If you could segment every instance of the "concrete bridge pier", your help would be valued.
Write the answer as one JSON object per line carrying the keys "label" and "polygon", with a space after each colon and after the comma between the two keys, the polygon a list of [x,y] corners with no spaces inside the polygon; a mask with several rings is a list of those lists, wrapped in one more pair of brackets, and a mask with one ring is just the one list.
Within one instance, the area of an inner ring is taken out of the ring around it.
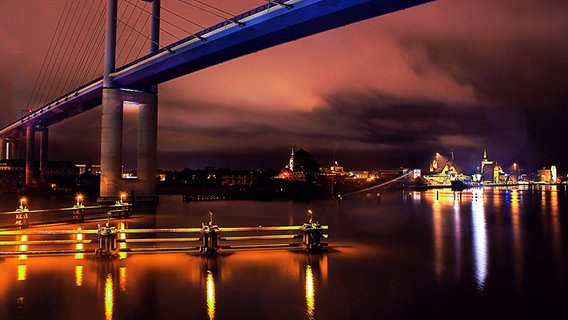
{"label": "concrete bridge pier", "polygon": [[6,151],[5,155],[6,159],[14,159],[18,158],[18,147],[17,140],[10,139],[6,139]]}
{"label": "concrete bridge pier", "polygon": [[[45,127],[30,127],[32,126],[26,128],[26,151],[25,174],[25,185],[31,187],[36,187],[40,184],[44,186],[47,182],[48,162],[48,129]],[[35,133],[40,132],[40,148],[39,171],[40,175],[38,181],[35,159]]]}
{"label": "concrete bridge pier", "polygon": [[39,157],[40,157],[39,162],[40,182],[43,186],[47,184],[48,162],[48,128],[44,127],[37,130],[40,132],[40,153]]}
{"label": "concrete bridge pier", "polygon": [[101,138],[101,164],[100,187],[100,193],[99,202],[111,202],[116,200],[120,192],[123,192],[121,183],[122,177],[122,135],[123,113],[123,102],[120,96],[121,93],[119,89],[108,88],[104,88],[102,98]]}
{"label": "concrete bridge pier", "polygon": [[32,126],[28,126],[26,129],[26,151],[25,174],[25,186],[35,186],[36,182],[34,176],[35,178],[35,161],[34,157],[35,151],[34,149],[35,143],[34,131]]}
{"label": "concrete bridge pier", "polygon": [[[106,88],[103,91],[103,98],[101,130],[101,169],[99,202],[115,202],[121,192],[126,192],[134,198],[130,201],[157,201],[157,184],[155,176],[157,165],[157,105],[158,99],[157,94],[137,91]],[[123,102],[133,103],[139,106],[137,157],[137,179],[125,181],[122,177],[122,144]]]}
{"label": "concrete bridge pier", "polygon": [[139,106],[138,140],[137,161],[137,180],[139,188],[136,192],[136,197],[141,200],[146,200],[153,201],[157,200],[157,184],[156,180],[157,160],[157,114],[158,99],[157,94],[145,93],[146,97]]}

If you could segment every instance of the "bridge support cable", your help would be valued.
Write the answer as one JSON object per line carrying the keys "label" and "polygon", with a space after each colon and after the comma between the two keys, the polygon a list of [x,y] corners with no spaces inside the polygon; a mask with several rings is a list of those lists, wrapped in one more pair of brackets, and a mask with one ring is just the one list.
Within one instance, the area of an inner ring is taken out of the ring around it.
{"label": "bridge support cable", "polygon": [[[138,41],[140,37],[139,33],[136,35],[133,41],[130,41],[134,30],[140,25],[140,19],[142,15],[143,11],[134,9],[128,10],[132,4],[128,1],[124,1],[125,5],[125,8],[119,8],[119,15],[116,19],[129,26],[128,30],[122,28],[118,28],[117,45],[120,44],[120,48],[118,48],[116,59],[117,59],[116,64],[121,66],[121,60],[126,61],[129,57],[134,47],[140,46]],[[125,57],[123,53],[127,45],[129,49]],[[133,22],[132,20],[135,12],[139,12]],[[143,25],[147,24],[148,20],[147,18],[143,23]],[[125,12],[121,17],[120,12]],[[126,12],[130,12],[127,16]]]}
{"label": "bridge support cable", "polygon": [[94,26],[99,22],[101,3],[98,4],[98,8],[94,9],[94,1],[67,1],[64,8],[43,62],[44,67],[41,68],[29,100],[28,106],[35,109],[54,102],[65,96],[79,84],[84,77],[93,74],[84,72],[86,66],[92,66],[99,51],[92,47],[98,28]]}
{"label": "bridge support cable", "polygon": [[[39,73],[38,77],[37,77],[35,82],[31,93],[28,100],[27,106],[29,109],[32,105],[32,103],[36,103],[35,99],[36,97],[36,89],[38,85],[39,79],[40,79],[45,66],[50,64],[46,63],[48,54],[51,52],[54,41],[56,35],[61,35],[56,32],[54,32],[47,51],[42,63]],[[64,9],[61,14],[58,21],[56,28],[56,30],[58,30],[60,25],[63,20],[63,17],[67,7],[70,1],[68,0],[65,3]]]}
{"label": "bridge support cable", "polygon": [[[152,12],[146,10],[146,9],[138,7],[135,3],[133,5],[143,11],[150,14],[154,18],[156,18],[165,23],[185,33],[204,41],[205,39],[195,34],[188,30],[181,27],[177,24],[168,20],[167,20],[162,17],[158,16]],[[159,8],[172,14],[181,19],[192,24],[201,28],[205,28],[203,26],[176,13],[163,7]],[[169,31],[161,27],[160,30],[169,35],[177,41],[181,39],[181,38],[175,35]],[[154,41],[150,37],[144,36],[149,40],[156,45],[166,50],[171,53],[174,52],[166,47],[165,47]],[[129,0],[125,0],[126,2],[131,3]]]}
{"label": "bridge support cable", "polygon": [[244,26],[245,24],[241,22],[234,18],[236,16],[224,10],[211,5],[204,2],[203,1],[195,0],[194,1],[208,8],[215,10],[224,14],[228,15],[228,17],[220,15],[215,12],[196,5],[190,3],[185,0],[180,0],[180,2],[184,3],[190,6],[202,11],[220,18],[226,21],[237,24],[240,26]]}
{"label": "bridge support cable", "polygon": [[[45,88],[52,79],[51,74],[55,64],[53,61],[54,57],[57,59],[57,54],[61,53],[57,50],[61,45],[61,38],[63,34],[63,28],[65,27],[58,24],[55,34],[57,34],[57,39],[55,40],[55,44],[52,51],[47,53],[48,56],[47,61],[47,69],[40,75],[41,79],[39,83],[38,91],[37,91],[33,101],[29,108],[31,108],[43,102],[46,95],[46,88]],[[62,15],[63,17],[62,22],[66,24],[71,11],[71,6],[67,6],[67,2]]]}
{"label": "bridge support cable", "polygon": [[[199,28],[204,29],[206,28],[202,25],[179,14],[175,12],[164,7],[163,6],[162,10],[168,12],[168,13],[173,15],[178,18],[183,20]],[[180,30],[182,30],[187,33],[189,33],[191,32],[180,27]],[[174,25],[174,23],[167,21],[163,21],[169,24]],[[179,40],[181,39],[176,37],[178,41]]]}
{"label": "bridge support cable", "polygon": [[397,181],[406,177],[412,174],[414,172],[410,171],[398,177],[380,184],[375,186],[370,187],[356,191],[348,193],[341,195],[343,197],[367,192],[387,185]]}
{"label": "bridge support cable", "polygon": [[77,80],[74,84],[73,88],[78,88],[83,84],[88,82],[101,76],[104,56],[104,51],[100,48],[103,48],[105,36],[104,31],[100,26],[104,25],[105,14],[106,10],[106,2],[104,5],[101,1],[96,11],[97,15],[97,20],[93,19],[91,26],[95,29],[89,31],[90,36],[87,42],[88,44],[83,52],[83,56],[80,62],[80,68],[77,69]]}
{"label": "bridge support cable", "polygon": [[[66,65],[71,67],[69,71],[64,68],[66,67],[62,67],[62,76],[61,89],[58,85],[56,88],[56,93],[63,93],[71,91],[73,89],[72,85],[74,81],[73,75],[76,74],[75,70],[81,67],[78,61],[82,48],[86,45],[86,39],[88,36],[86,25],[88,21],[86,20],[89,16],[88,13],[93,11],[94,2],[91,2],[89,8],[87,9],[87,15],[84,14],[86,7],[85,5],[81,10],[80,17],[85,16],[85,20],[77,20],[70,40],[74,40],[74,44],[72,45],[71,50],[66,50],[66,53],[70,54],[68,61],[71,63]],[[67,75],[66,79],[63,78],[63,75]],[[79,44],[79,39],[83,40]],[[83,24],[79,27],[80,22]],[[91,18],[92,23],[93,18]]]}
{"label": "bridge support cable", "polygon": [[268,3],[271,3],[276,5],[284,7],[288,9],[294,8],[293,7],[293,5],[288,4],[284,3],[281,1],[276,1],[268,0],[264,0]]}
{"label": "bridge support cable", "polygon": [[[148,40],[152,41],[152,40],[148,35],[144,35],[141,31],[137,30],[133,27],[120,20],[117,19],[118,22],[129,28],[139,35],[146,38]],[[163,46],[160,46],[160,44],[158,43],[154,43],[157,45],[161,47],[168,51],[168,52],[173,53],[173,51]],[[164,31],[172,36],[173,36],[172,34],[164,30],[162,31]],[[186,31],[184,30],[180,28],[180,30]],[[180,27],[175,26],[178,28]]]}
{"label": "bridge support cable", "polygon": [[[76,9],[65,33],[65,40],[64,45],[63,51],[59,50],[55,64],[57,68],[54,75],[50,77],[55,80],[50,82],[49,88],[47,92],[49,96],[57,96],[65,92],[60,86],[65,82],[64,78],[69,65],[64,61],[72,61],[72,56],[76,53],[71,50],[76,48],[79,37],[75,35],[78,29],[80,32],[79,23],[81,18],[83,17],[85,5],[82,4],[80,13],[78,15]],[[74,65],[70,65],[72,69]],[[80,6],[76,6],[77,9]],[[74,40],[74,44],[70,44],[73,42]]]}

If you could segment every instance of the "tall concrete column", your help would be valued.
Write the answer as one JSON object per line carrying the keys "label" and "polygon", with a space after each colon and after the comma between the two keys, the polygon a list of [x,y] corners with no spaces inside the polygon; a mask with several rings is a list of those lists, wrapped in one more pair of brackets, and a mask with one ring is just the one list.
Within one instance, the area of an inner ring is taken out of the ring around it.
{"label": "tall concrete column", "polygon": [[31,126],[26,128],[26,155],[25,178],[25,185],[30,186],[35,186],[35,181],[34,177],[35,171],[34,147],[35,142],[34,137],[34,131]]}
{"label": "tall concrete column", "polygon": [[99,201],[106,202],[115,200],[121,190],[122,174],[121,166],[122,164],[122,132],[123,110],[123,102],[120,96],[120,91],[114,88],[113,78],[110,74],[115,71],[116,42],[117,26],[117,0],[108,0],[107,7],[105,47],[104,72],[102,102],[101,135],[101,157],[100,194]]}
{"label": "tall concrete column", "polygon": [[116,42],[117,30],[117,13],[118,7],[117,0],[108,0],[107,7],[106,27],[105,42],[104,76],[103,83],[103,88],[110,88],[114,86],[112,77],[111,73],[115,71]]}
{"label": "tall concrete column", "polygon": [[42,184],[47,183],[48,163],[48,128],[43,127],[40,131],[40,159],[39,164],[40,176],[40,180]]}
{"label": "tall concrete column", "polygon": [[18,151],[18,145],[17,140],[9,140],[7,146],[7,151],[6,156],[7,154],[7,159],[15,159],[19,158]]}
{"label": "tall concrete column", "polygon": [[4,159],[8,159],[7,152],[8,152],[7,149],[8,144],[6,139],[2,138],[1,140],[0,138],[0,145],[1,143],[0,150],[0,160]]}
{"label": "tall concrete column", "polygon": [[138,188],[136,196],[142,198],[149,200],[155,199],[157,195],[157,184],[156,180],[157,160],[157,101],[158,99],[156,94],[147,94],[148,97],[144,103],[139,105],[138,137],[137,156],[137,166]]}
{"label": "tall concrete column", "polygon": [[123,114],[123,103],[119,89],[104,88],[102,98],[101,140],[101,165],[100,188],[100,201],[113,201],[117,198],[122,186],[122,172],[121,168],[122,162],[122,136]]}

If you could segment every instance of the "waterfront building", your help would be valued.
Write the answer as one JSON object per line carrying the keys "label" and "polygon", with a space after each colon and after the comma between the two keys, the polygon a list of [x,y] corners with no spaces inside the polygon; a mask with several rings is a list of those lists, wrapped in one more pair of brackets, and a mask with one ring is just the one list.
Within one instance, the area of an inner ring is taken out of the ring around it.
{"label": "waterfront building", "polygon": [[237,186],[252,186],[259,182],[258,175],[252,172],[247,171],[237,172],[233,171],[233,172],[226,174],[222,175],[221,180],[221,185],[230,187]]}
{"label": "waterfront building", "polygon": [[554,165],[549,167],[544,167],[541,169],[537,170],[537,176],[535,180],[540,182],[549,183],[555,183],[559,182],[559,178],[558,180],[556,165],[555,167]]}
{"label": "waterfront building", "polygon": [[487,159],[487,152],[484,147],[483,158],[481,161],[480,171],[481,177],[481,182],[498,183],[505,181],[505,173],[502,168],[496,161]]}

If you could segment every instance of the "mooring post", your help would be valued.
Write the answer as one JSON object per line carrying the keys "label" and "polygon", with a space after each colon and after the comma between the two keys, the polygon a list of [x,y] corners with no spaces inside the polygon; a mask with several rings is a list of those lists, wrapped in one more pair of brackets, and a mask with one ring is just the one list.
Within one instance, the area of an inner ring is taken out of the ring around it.
{"label": "mooring post", "polygon": [[201,231],[202,235],[202,245],[200,249],[201,253],[208,254],[217,254],[219,247],[219,238],[220,230],[217,225],[207,225],[203,224]]}
{"label": "mooring post", "polygon": [[99,223],[98,227],[99,247],[95,252],[97,256],[113,256],[118,255],[119,251],[117,247],[117,237],[118,231],[116,227],[110,227],[110,217],[113,211],[107,211],[107,221],[105,225],[101,227]]}
{"label": "mooring post", "polygon": [[25,204],[28,200],[25,198],[21,198],[19,207],[16,209],[15,220],[15,225],[16,225],[20,228],[24,228],[28,226],[29,222],[28,221],[28,214],[29,210],[26,206]]}
{"label": "mooring post", "polygon": [[322,236],[322,232],[323,228],[319,223],[312,223],[311,221],[308,223],[304,223],[300,229],[303,233],[303,241],[302,246],[306,252],[317,252],[322,250],[323,246],[320,240]]}
{"label": "mooring post", "polygon": [[213,212],[209,211],[210,219],[207,225],[203,223],[201,231],[202,235],[202,245],[200,249],[201,253],[213,255],[218,253],[219,245],[219,238],[220,230],[218,226],[213,224]]}
{"label": "mooring post", "polygon": [[76,222],[80,223],[84,222],[85,213],[84,211],[84,207],[75,207],[73,211],[73,221]]}
{"label": "mooring post", "polygon": [[112,227],[108,225],[102,226],[98,225],[99,248],[95,251],[97,256],[114,256],[118,254],[117,241],[117,237],[118,231],[116,227]]}
{"label": "mooring post", "polygon": [[27,227],[29,223],[28,218],[28,214],[29,210],[28,208],[24,206],[25,207],[20,206],[16,211],[15,219],[16,217],[16,219],[15,223],[18,227],[23,228]]}

